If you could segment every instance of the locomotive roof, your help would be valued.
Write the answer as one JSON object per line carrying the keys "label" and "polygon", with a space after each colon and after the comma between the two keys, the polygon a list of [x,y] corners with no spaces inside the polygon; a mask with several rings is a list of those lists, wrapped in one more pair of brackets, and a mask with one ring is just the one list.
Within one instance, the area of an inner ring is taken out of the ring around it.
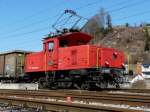
{"label": "locomotive roof", "polygon": [[43,39],[46,40],[50,38],[58,38],[62,40],[75,41],[81,41],[81,40],[87,43],[88,42],[89,42],[93,37],[85,33],[81,32],[69,32],[62,34],[51,37],[47,37]]}

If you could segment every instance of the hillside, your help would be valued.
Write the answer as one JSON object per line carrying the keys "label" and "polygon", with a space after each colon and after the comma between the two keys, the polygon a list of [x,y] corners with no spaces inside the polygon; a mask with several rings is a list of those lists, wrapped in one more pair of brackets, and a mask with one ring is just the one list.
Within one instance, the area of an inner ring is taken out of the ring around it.
{"label": "hillside", "polygon": [[[125,52],[126,56],[126,64],[127,62],[127,56],[130,56],[130,62],[134,64],[138,62],[138,61],[142,61],[144,63],[149,63],[150,65],[150,52],[149,50],[145,51],[145,47],[146,45],[147,39],[146,35],[144,31],[144,27],[133,27],[119,26],[113,27],[113,30],[108,32],[109,33],[103,34],[98,26],[94,27],[92,27],[96,25],[92,24],[94,23],[92,20],[92,22],[85,25],[83,29],[83,31],[84,31],[90,34],[94,37],[92,41],[91,42],[95,44],[104,46],[109,47],[116,48]],[[150,42],[148,46],[150,50]]]}

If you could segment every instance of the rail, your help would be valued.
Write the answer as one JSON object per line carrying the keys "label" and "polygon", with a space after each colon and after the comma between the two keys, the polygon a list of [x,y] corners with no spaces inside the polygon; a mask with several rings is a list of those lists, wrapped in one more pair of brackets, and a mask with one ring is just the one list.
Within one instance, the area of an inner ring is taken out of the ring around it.
{"label": "rail", "polygon": [[[2,90],[4,91],[0,91],[0,102],[5,102],[9,103],[13,105],[25,105],[29,107],[36,108],[41,108],[47,111],[56,111],[56,112],[61,110],[65,111],[65,110],[70,112],[74,111],[79,112],[84,111],[88,112],[93,111],[91,112],[104,111],[124,112],[141,112],[143,111],[141,107],[141,109],[142,110],[136,109],[137,106],[142,107],[146,107],[145,108],[150,106],[150,95],[146,94],[147,95],[137,94],[116,93],[104,92],[97,92],[81,91],[83,92],[75,91],[66,91],[66,92],[62,90],[58,91],[55,90],[51,91],[26,91],[20,90],[22,91],[16,90],[18,91],[12,90]],[[127,105],[131,107],[133,108],[125,108]],[[124,105],[124,107],[120,107],[123,105]],[[118,105],[117,107],[115,106]]]}

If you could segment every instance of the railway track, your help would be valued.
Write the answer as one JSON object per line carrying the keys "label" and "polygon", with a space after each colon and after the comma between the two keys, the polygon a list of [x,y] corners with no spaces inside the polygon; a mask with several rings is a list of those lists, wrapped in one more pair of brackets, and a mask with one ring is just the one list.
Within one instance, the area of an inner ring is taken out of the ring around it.
{"label": "railway track", "polygon": [[103,93],[99,94],[93,93],[94,94],[80,93],[61,93],[61,94],[57,92],[44,93],[42,92],[26,92],[22,93],[18,92],[12,93],[14,92],[2,92],[1,95],[6,96],[13,96],[26,97],[30,96],[30,98],[37,98],[54,100],[56,101],[59,100],[65,101],[69,96],[72,99],[70,100],[81,102],[86,102],[86,104],[93,103],[93,102],[98,103],[100,102],[103,103],[109,104],[111,102],[113,104],[121,104],[133,106],[150,106],[150,95],[133,94],[119,93]]}
{"label": "railway track", "polygon": [[113,89],[111,87],[110,89],[106,89],[98,91],[94,91],[78,90],[63,89],[53,90],[48,90],[44,89],[40,90],[22,90],[6,89],[0,89],[0,93],[8,92],[9,94],[10,92],[17,93],[22,93],[26,92],[31,93],[42,93],[47,94],[56,92],[57,93],[61,93],[59,92],[67,94],[67,93],[71,94],[70,93],[80,94],[78,93],[87,94],[92,94],[90,93],[94,94],[109,93],[122,93],[137,94],[135,93],[140,94],[150,94],[150,89],[115,89],[117,88]]}
{"label": "railway track", "polygon": [[40,108],[44,110],[57,112],[61,111],[78,112],[84,112],[82,111],[91,112],[107,111],[122,112],[143,112],[144,109],[148,109],[150,106],[150,95],[135,94],[119,93],[103,92],[99,92],[79,91],[67,91],[61,90],[55,91],[57,90],[47,91],[43,90],[41,91],[37,91],[11,90],[1,90],[0,93],[0,102],[3,102],[8,103],[14,105],[25,105],[29,107],[36,108]]}

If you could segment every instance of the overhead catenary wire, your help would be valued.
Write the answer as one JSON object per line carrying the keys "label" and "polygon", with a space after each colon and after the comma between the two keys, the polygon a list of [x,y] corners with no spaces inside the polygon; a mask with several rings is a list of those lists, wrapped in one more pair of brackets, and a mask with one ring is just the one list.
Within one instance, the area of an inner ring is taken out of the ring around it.
{"label": "overhead catenary wire", "polygon": [[[8,37],[15,37],[15,38],[18,37],[22,36],[33,33],[40,32],[41,30],[42,29],[43,30],[47,28],[48,28],[50,27],[45,27],[45,28],[38,29],[31,31],[17,34],[7,36],[7,37],[4,37],[4,39],[8,39]],[[30,42],[32,41],[30,41],[26,43],[22,43],[24,44],[28,44]],[[93,3],[90,4],[93,5],[97,2],[93,2]],[[86,8],[87,7],[87,3],[85,6],[86,7],[81,7],[84,8]],[[15,41],[18,42],[19,45],[23,45],[19,43],[21,42]],[[90,6],[88,3],[88,7]],[[76,9],[78,9],[77,7]],[[98,3],[98,0],[97,1]],[[82,8],[80,8],[80,9],[81,9]],[[6,47],[7,47],[7,46],[6,45]]]}
{"label": "overhead catenary wire", "polygon": [[54,7],[57,7],[61,5],[63,5],[64,1],[60,2],[59,2],[50,7],[48,7],[42,10],[36,12],[32,14],[17,20],[12,23],[5,25],[6,26],[12,25],[10,26],[15,25],[17,25],[15,24],[21,23],[25,21],[29,20],[36,17],[36,16],[40,16],[38,15],[45,13],[43,12],[48,12],[50,8],[52,10],[56,8]]}
{"label": "overhead catenary wire", "polygon": [[118,18],[115,19],[118,21],[126,19],[133,17],[136,17],[140,15],[141,16],[142,15],[149,14],[150,12],[150,10],[146,10],[148,11],[145,11],[137,13],[131,15]]}
{"label": "overhead catenary wire", "polygon": [[[112,12],[116,11],[117,10],[117,11],[121,10],[128,7],[132,5],[133,8],[133,4],[137,5],[142,2],[146,0],[141,0],[143,1],[138,2],[140,1],[136,2],[135,2],[131,4],[126,5],[120,8],[118,8],[118,10],[117,9],[112,10],[108,11],[110,12]],[[86,4],[86,6],[85,4],[83,8],[83,6],[81,7],[76,8],[74,9],[79,10],[88,6],[96,4],[99,0],[98,1]],[[6,36],[4,36],[5,38],[12,37],[15,35],[16,36],[20,36],[25,34],[25,35],[30,33],[26,32],[24,33],[17,34]],[[41,23],[39,22],[36,23],[35,21],[35,23],[31,23],[31,25],[34,24]],[[38,31],[40,31],[38,29],[36,30],[32,30],[34,31],[33,32]],[[22,26],[25,28],[29,25],[25,26]],[[17,28],[19,29],[21,30],[21,28]],[[56,14],[55,17],[57,16]],[[17,29],[15,30],[18,31]],[[31,32],[32,32],[32,31],[29,31]],[[44,20],[43,19],[43,21],[44,21]]]}
{"label": "overhead catenary wire", "polygon": [[[119,10],[118,11],[122,10],[123,9],[127,8],[127,7],[132,5],[132,7],[134,7],[133,3],[131,4],[129,4],[124,6],[120,8],[118,8]],[[25,32],[27,33],[21,33],[21,35],[20,36],[30,34],[29,32]],[[139,2],[135,2],[136,4],[134,5],[137,5],[141,3],[141,1]],[[115,9],[110,11],[115,12],[116,12]],[[32,33],[37,31],[35,30],[32,32],[31,30],[31,34]],[[40,30],[36,30],[38,31]],[[20,35],[16,35],[18,36]],[[142,0],[142,1],[143,1],[144,0]]]}
{"label": "overhead catenary wire", "polygon": [[[107,11],[107,12],[111,13],[123,10],[124,9],[131,7],[131,8],[144,3],[149,2],[148,0],[147,1],[143,0],[136,2],[122,6],[122,7],[114,9]],[[129,18],[138,16],[150,13],[150,10],[146,10],[148,11],[145,11],[137,13],[131,15],[118,18],[117,17],[117,21],[118,21]],[[116,4],[122,4],[126,2],[124,1],[125,2],[120,2]],[[133,6],[133,4],[134,4],[134,5]],[[112,4],[112,6],[113,6],[113,5]],[[113,20],[114,20],[114,19],[113,18]]]}
{"label": "overhead catenary wire", "polygon": [[[9,35],[11,33],[17,32],[21,30],[25,29],[32,26],[33,25],[35,25],[40,24],[49,20],[53,18],[57,18],[55,17],[59,16],[59,14],[56,14],[56,15],[45,18],[36,22],[35,22],[25,25],[22,26],[9,31]],[[88,3],[85,5],[84,6],[75,8],[75,10],[79,10],[89,6],[97,4],[97,3],[101,1],[98,0],[93,2]],[[31,19],[30,18],[30,17],[34,17],[34,15],[37,15],[42,12],[46,11],[46,9],[43,10],[38,12],[32,15],[26,17],[21,20]],[[88,19],[86,18],[85,18],[83,19]],[[48,8],[47,7],[47,9],[48,9]],[[12,25],[13,25],[13,24],[12,23]],[[4,33],[3,32],[3,34],[4,34]],[[2,34],[1,33],[1,35],[2,35]]]}
{"label": "overhead catenary wire", "polygon": [[[19,27],[15,29],[8,33],[10,34],[12,31],[13,33],[18,31],[20,30],[24,30],[23,29],[33,26],[31,25],[40,24],[42,22],[44,22],[48,20],[49,20],[49,18],[45,18],[45,19],[35,22],[31,23],[32,24],[25,25],[21,27]],[[130,4],[125,6],[118,9],[111,10],[108,12],[113,12],[121,10],[135,4],[136,5],[137,5],[143,1],[144,1],[146,0],[142,0],[142,1]],[[88,6],[90,6],[95,4],[100,1],[98,0],[96,1],[95,1],[91,3],[86,4],[86,5],[81,7],[75,8],[75,10],[79,10]],[[22,20],[32,17],[33,17],[33,16],[45,11],[47,10],[45,9],[46,10],[42,10],[32,15],[26,17]],[[51,18],[53,18],[59,16],[57,15],[56,15]],[[121,4],[120,2],[119,4]],[[87,18],[86,17],[86,19],[87,19]]]}
{"label": "overhead catenary wire", "polygon": [[134,7],[143,3],[145,3],[145,0],[140,0],[140,1],[129,4],[123,6],[119,8],[114,9],[107,11],[110,13],[118,12],[119,11],[125,9],[129,7]]}
{"label": "overhead catenary wire", "polygon": [[[15,29],[8,33],[14,32],[13,33],[24,29],[36,24],[40,24],[41,23],[49,20],[50,18],[51,17],[48,17],[44,19],[36,22],[30,23],[32,24],[25,25],[21,27]],[[142,0],[142,1],[129,4],[124,6],[117,9],[111,10],[107,12],[109,12],[113,13],[114,12],[119,11],[128,7],[131,6],[139,5],[139,4],[144,2],[146,0]],[[91,3],[89,3],[81,7],[75,8],[75,10],[79,10],[88,6],[90,6],[95,4],[100,1],[98,0],[96,1],[95,1]],[[32,17],[37,14],[42,12],[46,11],[46,9],[41,11],[40,11],[34,14],[24,18],[25,19],[31,17]],[[52,17],[51,18],[54,18],[58,16],[58,14]],[[87,18],[86,18],[84,19],[89,19]],[[119,4],[121,4],[120,2]]]}
{"label": "overhead catenary wire", "polygon": [[[9,31],[9,35],[5,36],[4,35],[2,41],[4,38],[4,40],[11,37],[11,38],[15,36],[16,37],[24,35],[31,34],[28,32],[33,32],[31,31],[22,33],[14,34],[10,34],[10,33]],[[80,10],[87,7],[88,6],[96,4],[99,0],[95,1],[97,2],[92,2],[84,5],[84,8],[83,5],[81,9],[81,7],[77,7],[76,10]],[[23,29],[19,28],[15,29],[13,32],[13,33],[17,31],[24,29],[23,28],[27,28],[28,26],[29,25],[24,26],[21,28]],[[30,26],[34,24],[38,24],[42,22],[43,21],[44,21],[46,20],[41,20],[41,22],[39,22],[31,23],[29,26]],[[51,18],[57,17],[59,15],[54,15],[56,16],[51,16]],[[40,30],[36,29],[34,30],[33,31],[34,33],[36,30],[36,32]],[[45,19],[47,20],[49,18]],[[44,26],[44,28],[45,28],[45,27]],[[49,28],[50,28],[50,27],[49,26]]]}
{"label": "overhead catenary wire", "polygon": [[[10,33],[8,34],[13,33],[23,30],[27,28],[32,27],[32,25],[35,25],[43,23],[48,21],[53,18],[57,17],[59,15],[53,15],[55,16],[48,17],[44,19],[31,23],[17,28],[8,32]],[[1,33],[1,35],[2,35],[2,34]]]}
{"label": "overhead catenary wire", "polygon": [[49,28],[49,26],[45,27],[37,29],[27,32],[25,32],[17,34],[11,35],[12,36],[17,37],[18,36],[25,35],[33,33],[40,31],[42,31]]}

